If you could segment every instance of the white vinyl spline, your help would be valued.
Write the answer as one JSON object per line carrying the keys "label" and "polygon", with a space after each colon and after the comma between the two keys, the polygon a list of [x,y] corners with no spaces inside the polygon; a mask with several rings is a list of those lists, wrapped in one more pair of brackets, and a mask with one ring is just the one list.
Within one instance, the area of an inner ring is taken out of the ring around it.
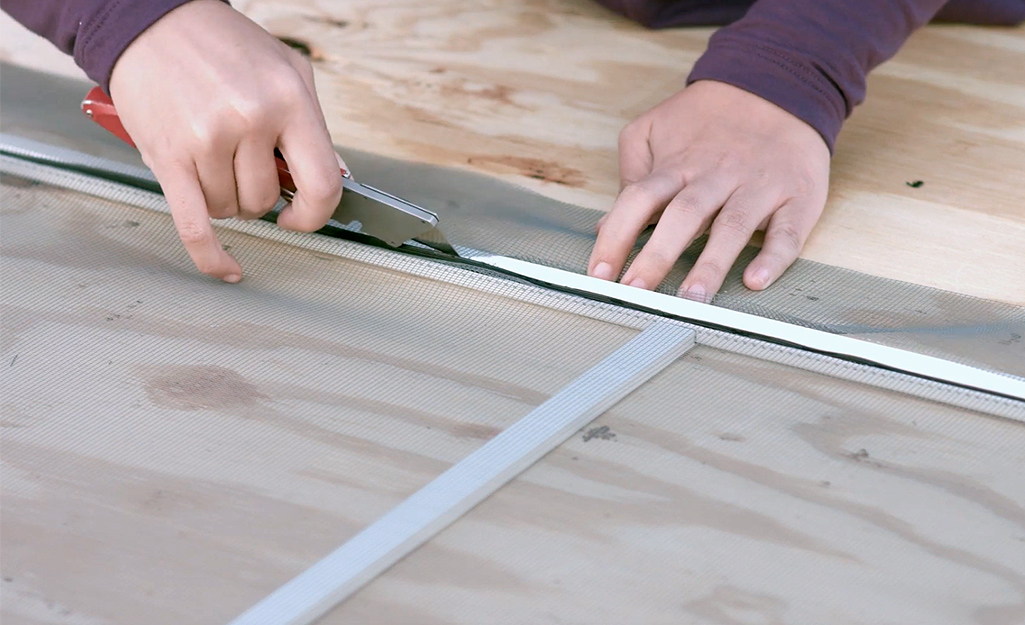
{"label": "white vinyl spline", "polygon": [[775,320],[595,278],[507,257],[479,253],[473,259],[496,268],[561,288],[598,295],[681,318],[780,341],[819,352],[850,358],[918,376],[1019,400],[1025,400],[1025,380],[948,360]]}

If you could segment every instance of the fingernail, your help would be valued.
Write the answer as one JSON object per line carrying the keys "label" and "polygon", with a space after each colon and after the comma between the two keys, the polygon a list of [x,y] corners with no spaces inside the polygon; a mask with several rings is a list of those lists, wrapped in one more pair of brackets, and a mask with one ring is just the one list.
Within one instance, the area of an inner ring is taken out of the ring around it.
{"label": "fingernail", "polygon": [[694,284],[687,289],[683,296],[687,299],[702,302],[706,302],[706,292],[703,286],[699,284]]}
{"label": "fingernail", "polygon": [[769,273],[767,269],[760,269],[755,272],[753,276],[753,280],[759,287],[763,289],[769,286],[770,282],[770,278]]}
{"label": "fingernail", "polygon": [[612,280],[614,277],[611,265],[605,262],[600,262],[593,270],[592,276],[604,280]]}
{"label": "fingernail", "polygon": [[647,289],[647,286],[643,279],[635,278],[628,284],[629,286],[642,289]]}
{"label": "fingernail", "polygon": [[230,283],[236,283],[240,281],[241,277],[239,274],[230,274],[224,277],[224,281]]}

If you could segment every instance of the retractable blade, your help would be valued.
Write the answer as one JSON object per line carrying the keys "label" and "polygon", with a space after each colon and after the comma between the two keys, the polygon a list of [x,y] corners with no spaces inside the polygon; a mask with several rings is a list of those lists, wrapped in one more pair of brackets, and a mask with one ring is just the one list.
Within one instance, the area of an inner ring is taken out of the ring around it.
{"label": "retractable blade", "polygon": [[[350,229],[356,229],[393,247],[398,247],[411,239],[450,256],[460,256],[439,229],[439,218],[436,214],[413,203],[352,179],[350,172],[342,167],[343,191],[341,199],[332,216],[333,220]],[[99,87],[93,87],[81,104],[84,113],[96,123],[131,146],[136,147],[134,142],[124,128],[112,101]],[[279,151],[275,149],[275,157],[282,197],[290,201],[296,192],[296,187],[286,162]]]}

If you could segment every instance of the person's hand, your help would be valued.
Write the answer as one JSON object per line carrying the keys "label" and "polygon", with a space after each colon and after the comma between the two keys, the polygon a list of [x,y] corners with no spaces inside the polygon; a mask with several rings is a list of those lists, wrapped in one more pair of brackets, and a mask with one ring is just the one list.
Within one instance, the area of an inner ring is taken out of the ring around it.
{"label": "person's hand", "polygon": [[708,242],[677,293],[684,297],[709,302],[722,285],[725,276],[756,230],[766,229],[763,249],[744,271],[744,284],[757,291],[769,286],[794,262],[825,205],[831,156],[824,140],[811,126],[768,101],[733,86],[713,81],[698,81],[626,126],[619,138],[621,191],[610,213],[601,220],[587,274],[606,280],[617,279],[638,237],[649,224],[657,224],[651,236],[623,276],[622,283],[648,289],[656,289],[688,246],[708,229]]}
{"label": "person's hand", "polygon": [[316,95],[312,70],[306,59],[220,0],[192,0],[168,13],[139,36],[120,57],[112,72],[110,92],[123,124],[163,188],[182,242],[200,271],[232,283],[241,279],[242,268],[218,243],[209,218],[257,219],[271,210],[281,195],[273,152],[277,146],[287,161],[298,191],[291,205],[283,210],[277,223],[287,229],[310,232],[323,226],[331,216],[342,193],[341,160],[334,151]]}

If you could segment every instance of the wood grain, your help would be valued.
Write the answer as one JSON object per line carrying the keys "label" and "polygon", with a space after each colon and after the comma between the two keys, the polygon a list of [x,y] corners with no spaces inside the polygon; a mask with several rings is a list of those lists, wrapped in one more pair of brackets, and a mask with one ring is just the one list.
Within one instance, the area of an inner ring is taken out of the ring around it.
{"label": "wood grain", "polygon": [[[305,43],[311,51],[323,105],[335,142],[395,157],[486,172],[569,202],[607,210],[618,188],[615,139],[622,125],[681,88],[691,65],[703,51],[711,28],[647,32],[586,0],[396,2],[377,0],[337,3],[272,0],[241,0],[233,4],[273,32]],[[897,57],[871,75],[868,102],[857,110],[840,137],[833,165],[831,199],[803,257],[876,275],[1025,305],[1025,201],[1020,187],[1025,175],[1025,73],[1020,70],[1025,30],[932,25],[914,35]],[[64,73],[77,73],[72,64],[3,16],[0,58]],[[922,179],[919,189],[904,183]]]}
{"label": "wood grain", "polygon": [[[0,442],[3,555],[0,600],[5,624],[226,623],[552,395],[635,334],[632,329],[226,230],[220,237],[251,271],[244,283],[229,286],[196,274],[172,235],[170,217],[9,178],[0,183],[3,399]],[[325,623],[714,623],[831,622],[1016,623],[1025,616],[1025,426],[707,347],[698,347],[326,618]]]}
{"label": "wood grain", "polygon": [[373,622],[434,624],[449,623],[727,624],[824,623],[1011,624],[1025,619],[1025,427],[807,373],[699,346],[509,485],[323,619],[325,625]]}
{"label": "wood grain", "polygon": [[0,621],[13,623],[221,624],[230,620],[521,417],[635,335],[637,330],[227,231],[219,239],[254,270],[237,289],[196,274],[174,237],[170,216],[9,179],[0,186],[2,313],[3,400],[0,421],[2,572]]}

